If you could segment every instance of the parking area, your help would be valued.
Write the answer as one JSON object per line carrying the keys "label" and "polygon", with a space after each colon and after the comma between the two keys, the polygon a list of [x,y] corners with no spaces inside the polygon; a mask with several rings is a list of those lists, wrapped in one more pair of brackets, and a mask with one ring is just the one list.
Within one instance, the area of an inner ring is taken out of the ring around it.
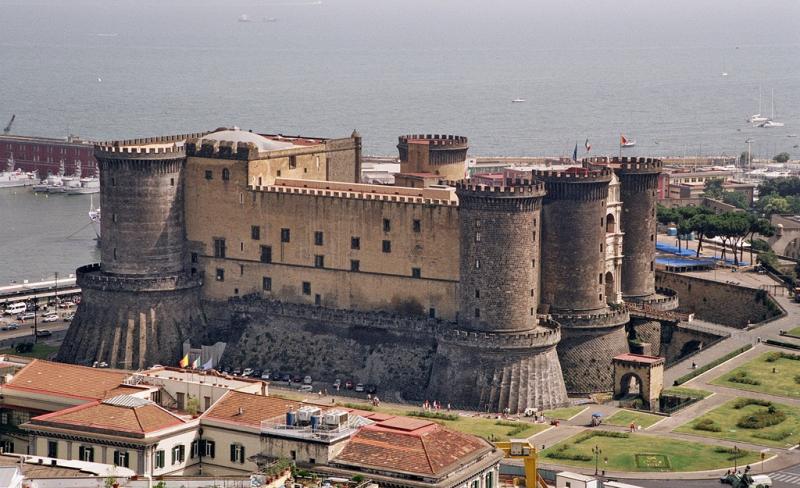
{"label": "parking area", "polygon": [[74,316],[77,305],[80,300],[80,296],[73,299],[65,299],[51,300],[47,303],[17,302],[6,304],[0,316],[0,341],[34,334],[35,329],[39,338],[45,339],[51,337],[54,331],[66,329]]}

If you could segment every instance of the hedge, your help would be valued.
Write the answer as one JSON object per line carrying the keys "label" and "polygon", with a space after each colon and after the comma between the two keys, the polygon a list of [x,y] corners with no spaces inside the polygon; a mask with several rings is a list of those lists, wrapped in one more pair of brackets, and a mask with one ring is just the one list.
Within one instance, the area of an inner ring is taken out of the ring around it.
{"label": "hedge", "polygon": [[752,344],[747,344],[713,361],[698,368],[687,374],[680,377],[674,381],[673,386],[677,386],[687,382],[692,379],[729,360],[747,351],[752,348]]}

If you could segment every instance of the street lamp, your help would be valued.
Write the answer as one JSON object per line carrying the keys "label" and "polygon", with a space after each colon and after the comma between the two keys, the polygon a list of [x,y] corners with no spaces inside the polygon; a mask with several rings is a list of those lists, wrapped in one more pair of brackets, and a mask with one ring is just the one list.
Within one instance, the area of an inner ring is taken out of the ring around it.
{"label": "street lamp", "polygon": [[738,446],[734,445],[734,468],[734,472],[735,474],[738,470],[738,462],[737,464],[738,456]]}
{"label": "street lamp", "polygon": [[745,142],[748,146],[748,152],[747,169],[750,169],[752,161],[751,150],[751,145],[754,141],[750,138],[748,138]]}
{"label": "street lamp", "polygon": [[592,448],[592,453],[594,454],[595,458],[595,476],[599,475],[598,474],[599,457],[602,452],[603,451],[599,448],[596,444],[594,448]]}

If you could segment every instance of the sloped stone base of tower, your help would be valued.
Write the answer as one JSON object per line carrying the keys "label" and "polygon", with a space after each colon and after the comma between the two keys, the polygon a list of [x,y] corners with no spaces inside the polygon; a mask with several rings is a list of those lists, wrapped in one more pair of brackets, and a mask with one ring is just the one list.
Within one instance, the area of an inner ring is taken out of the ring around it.
{"label": "sloped stone base of tower", "polygon": [[558,345],[558,355],[562,369],[568,373],[565,377],[566,390],[571,394],[583,394],[613,391],[613,375],[612,358],[620,354],[629,352],[628,342],[624,324],[611,327],[562,327],[562,339]]}
{"label": "sloped stone base of tower", "polygon": [[79,270],[78,280],[82,290],[82,298],[57,357],[59,361],[90,365],[95,361],[108,363],[110,367],[133,369],[147,367],[155,364],[176,365],[181,358],[183,342],[195,336],[205,328],[205,318],[202,311],[199,294],[199,283],[179,282],[165,278],[135,279],[127,278],[120,280],[94,272],[89,278]]}
{"label": "sloped stone base of tower", "polygon": [[[511,412],[522,412],[527,408],[549,409],[565,405],[568,401],[564,380],[554,344],[543,347],[514,348],[492,347],[491,341],[498,336],[491,335],[484,338],[477,336],[475,345],[440,339],[428,389],[428,398],[463,408],[497,411],[509,408]],[[483,344],[477,343],[486,340]]]}

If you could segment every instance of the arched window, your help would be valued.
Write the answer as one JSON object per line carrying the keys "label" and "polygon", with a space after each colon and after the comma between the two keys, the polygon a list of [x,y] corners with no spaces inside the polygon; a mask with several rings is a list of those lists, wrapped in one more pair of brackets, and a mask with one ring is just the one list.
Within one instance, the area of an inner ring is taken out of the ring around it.
{"label": "arched window", "polygon": [[615,233],[616,231],[616,226],[615,219],[613,215],[614,214],[608,214],[606,218],[606,233]]}
{"label": "arched window", "polygon": [[230,178],[230,172],[228,168],[224,168],[222,171],[222,177],[223,181],[228,181]]}

